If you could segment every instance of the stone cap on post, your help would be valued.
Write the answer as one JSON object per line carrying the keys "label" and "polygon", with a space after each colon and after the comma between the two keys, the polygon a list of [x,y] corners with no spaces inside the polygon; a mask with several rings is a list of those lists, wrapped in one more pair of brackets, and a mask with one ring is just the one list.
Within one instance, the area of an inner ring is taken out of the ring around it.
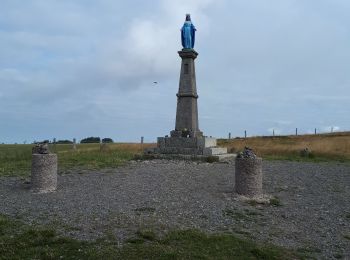
{"label": "stone cap on post", "polygon": [[257,157],[253,151],[249,147],[245,147],[242,153],[241,151],[236,158],[235,165],[235,190],[238,194],[250,197],[261,196],[263,193],[262,181],[263,177],[262,168],[262,158]]}
{"label": "stone cap on post", "polygon": [[37,143],[32,149],[32,154],[49,154],[51,153],[49,149],[49,147],[47,143]]}
{"label": "stone cap on post", "polygon": [[237,155],[236,159],[259,159],[259,157],[254,153],[253,149],[249,148],[250,147],[245,146],[244,150]]}

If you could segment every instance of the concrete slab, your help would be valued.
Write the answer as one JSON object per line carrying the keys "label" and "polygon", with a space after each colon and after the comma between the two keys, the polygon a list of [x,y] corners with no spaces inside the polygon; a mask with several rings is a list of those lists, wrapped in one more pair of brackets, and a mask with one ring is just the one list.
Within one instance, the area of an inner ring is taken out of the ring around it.
{"label": "concrete slab", "polygon": [[236,154],[222,154],[210,156],[198,155],[175,154],[165,154],[155,153],[151,153],[151,155],[153,158],[160,159],[167,159],[171,160],[175,159],[182,160],[204,161],[211,161],[215,162],[216,161],[220,162],[225,161],[230,159],[234,159],[236,156]]}

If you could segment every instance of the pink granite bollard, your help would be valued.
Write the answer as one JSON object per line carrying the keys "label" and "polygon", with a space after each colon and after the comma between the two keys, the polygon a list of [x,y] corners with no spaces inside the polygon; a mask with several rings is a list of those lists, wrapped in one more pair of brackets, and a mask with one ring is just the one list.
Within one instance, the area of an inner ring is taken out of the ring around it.
{"label": "pink granite bollard", "polygon": [[255,197],[263,195],[262,180],[263,176],[262,171],[262,158],[257,157],[252,150],[246,147],[244,151],[236,157],[235,164],[235,190],[238,194],[250,197]]}
{"label": "pink granite bollard", "polygon": [[32,153],[31,181],[31,189],[33,192],[42,193],[52,192],[56,190],[57,186],[57,154],[50,154],[47,144],[39,144],[34,147]]}

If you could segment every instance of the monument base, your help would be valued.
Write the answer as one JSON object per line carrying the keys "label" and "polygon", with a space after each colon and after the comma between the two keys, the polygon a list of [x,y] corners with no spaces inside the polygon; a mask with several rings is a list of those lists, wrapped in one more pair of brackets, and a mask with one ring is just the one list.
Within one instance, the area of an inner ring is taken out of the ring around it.
{"label": "monument base", "polygon": [[145,153],[155,155],[155,157],[164,158],[196,159],[205,160],[210,157],[214,157],[214,159],[221,160],[235,157],[235,154],[228,154],[226,148],[217,147],[217,143],[216,138],[208,137],[157,137],[157,147],[155,148],[145,150]]}

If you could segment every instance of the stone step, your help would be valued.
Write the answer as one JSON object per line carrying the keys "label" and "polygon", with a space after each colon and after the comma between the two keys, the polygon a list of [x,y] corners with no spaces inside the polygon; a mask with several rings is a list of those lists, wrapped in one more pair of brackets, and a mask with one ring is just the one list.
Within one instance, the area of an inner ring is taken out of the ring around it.
{"label": "stone step", "polygon": [[176,154],[193,155],[202,155],[203,153],[201,149],[194,148],[190,148],[172,147],[164,147],[162,148],[158,148],[159,153],[166,154]]}
{"label": "stone step", "polygon": [[205,148],[203,151],[203,155],[208,156],[224,154],[227,154],[227,148],[217,147],[208,147],[210,148]]}
{"label": "stone step", "polygon": [[195,160],[206,161],[210,158],[214,158],[216,162],[217,161],[219,162],[228,161],[236,157],[236,154],[222,154],[210,156],[185,154],[169,154],[159,153],[155,153],[151,155],[155,157],[153,158],[168,159],[172,159],[191,160]]}
{"label": "stone step", "polygon": [[205,137],[187,138],[181,137],[158,137],[157,142],[157,147],[162,148],[168,147],[187,148],[193,148],[202,149],[208,147],[216,147],[216,140],[215,138]]}
{"label": "stone step", "polygon": [[228,153],[224,154],[214,155],[214,157],[218,158],[219,161],[224,161],[229,159],[234,158],[238,155],[236,154],[231,154]]}

